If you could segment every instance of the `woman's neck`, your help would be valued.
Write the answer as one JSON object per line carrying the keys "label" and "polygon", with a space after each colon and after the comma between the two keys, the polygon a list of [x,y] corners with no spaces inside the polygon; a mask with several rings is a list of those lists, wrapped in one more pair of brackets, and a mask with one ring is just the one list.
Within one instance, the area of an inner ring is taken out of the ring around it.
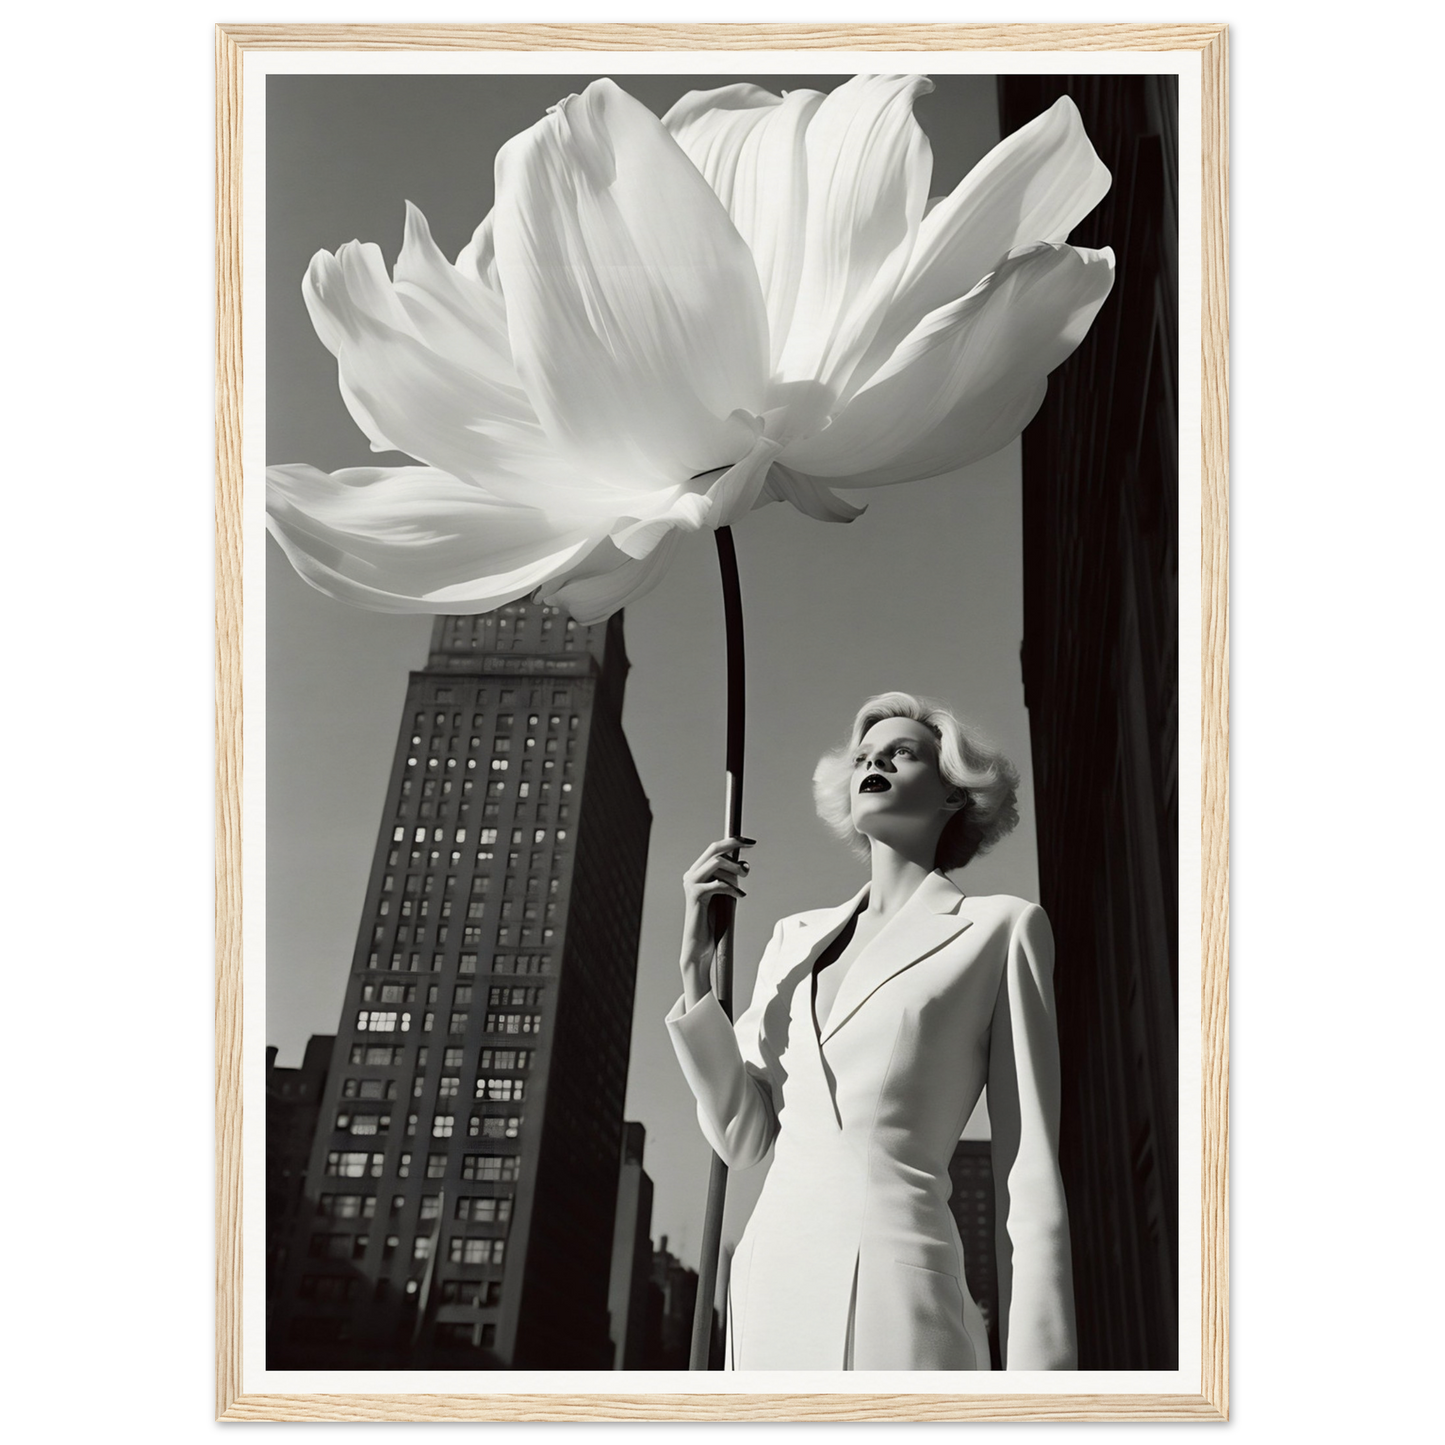
{"label": "woman's neck", "polygon": [[887,919],[903,906],[933,869],[931,848],[926,862],[922,854],[911,856],[875,839],[870,843],[871,877],[867,907],[868,914]]}

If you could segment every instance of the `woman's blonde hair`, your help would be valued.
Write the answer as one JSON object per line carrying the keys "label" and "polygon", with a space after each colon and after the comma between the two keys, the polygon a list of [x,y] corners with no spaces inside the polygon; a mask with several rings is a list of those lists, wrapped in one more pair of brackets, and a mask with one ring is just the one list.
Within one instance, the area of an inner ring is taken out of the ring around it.
{"label": "woman's blonde hair", "polygon": [[1018,773],[1006,757],[990,746],[951,711],[937,702],[900,692],[889,692],[869,698],[855,716],[847,744],[824,755],[815,769],[813,785],[816,808],[824,823],[866,860],[871,842],[853,827],[851,813],[852,764],[862,738],[876,724],[890,717],[908,718],[925,726],[938,741],[940,773],[949,786],[965,791],[967,802],[947,823],[936,848],[935,867],[945,870],[960,868],[1008,834],[1018,823],[1016,800]]}

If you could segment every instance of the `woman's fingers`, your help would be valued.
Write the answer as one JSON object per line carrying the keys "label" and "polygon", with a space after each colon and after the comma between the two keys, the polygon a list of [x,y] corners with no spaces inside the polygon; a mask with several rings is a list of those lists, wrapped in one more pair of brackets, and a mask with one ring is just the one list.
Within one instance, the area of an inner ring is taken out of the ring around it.
{"label": "woman's fingers", "polygon": [[734,860],[724,858],[722,855],[740,848],[753,846],[756,841],[748,838],[737,837],[719,840],[709,845],[688,870],[689,875],[707,872],[712,864],[723,863],[734,866]]}
{"label": "woman's fingers", "polygon": [[694,891],[698,896],[724,894],[739,898],[746,897],[746,893],[728,880],[718,879],[698,884]]}

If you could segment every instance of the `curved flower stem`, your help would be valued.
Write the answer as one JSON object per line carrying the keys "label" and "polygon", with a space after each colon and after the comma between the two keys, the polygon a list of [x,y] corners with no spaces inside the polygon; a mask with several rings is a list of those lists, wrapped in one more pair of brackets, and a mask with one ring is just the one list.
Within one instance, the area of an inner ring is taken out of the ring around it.
{"label": "curved flower stem", "polygon": [[[727,699],[725,802],[725,837],[741,837],[745,716],[745,676],[741,594],[734,543],[729,526],[715,530],[721,578],[726,636]],[[728,1172],[726,1164],[715,1153],[711,1161],[691,1344],[689,1370],[709,1369],[713,1313]],[[727,1017],[732,1019],[732,930],[735,902],[730,898],[716,898],[710,909],[715,940],[713,990]]]}

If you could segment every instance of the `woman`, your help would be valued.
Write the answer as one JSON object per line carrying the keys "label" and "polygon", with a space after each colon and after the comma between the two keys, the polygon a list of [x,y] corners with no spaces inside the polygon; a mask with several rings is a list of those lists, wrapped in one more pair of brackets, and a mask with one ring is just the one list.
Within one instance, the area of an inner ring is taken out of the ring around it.
{"label": "woman", "polygon": [[1014,827],[1016,774],[1004,758],[986,751],[947,710],[899,692],[871,698],[854,719],[849,746],[822,759],[813,782],[819,813],[870,860],[870,883],[843,905],[781,920],[760,962],[751,1006],[732,1026],[711,991],[709,901],[718,896],[740,897],[749,865],[725,856],[752,845],[746,838],[713,843],[685,875],[686,917],[681,958],[683,994],[666,1020],[705,1135],[729,1167],[748,1167],[775,1150],[769,1176],[734,1255],[730,1277],[727,1366],[734,1369],[990,1369],[987,1332],[966,1285],[962,1245],[948,1205],[948,1164],[962,1129],[987,1084],[996,1194],[1001,1347],[1008,1369],[1071,1369],[1076,1361],[1067,1211],[1057,1162],[1058,1062],[1051,982],[1053,940],[1043,910],[1014,896],[968,897],[947,877]]}

